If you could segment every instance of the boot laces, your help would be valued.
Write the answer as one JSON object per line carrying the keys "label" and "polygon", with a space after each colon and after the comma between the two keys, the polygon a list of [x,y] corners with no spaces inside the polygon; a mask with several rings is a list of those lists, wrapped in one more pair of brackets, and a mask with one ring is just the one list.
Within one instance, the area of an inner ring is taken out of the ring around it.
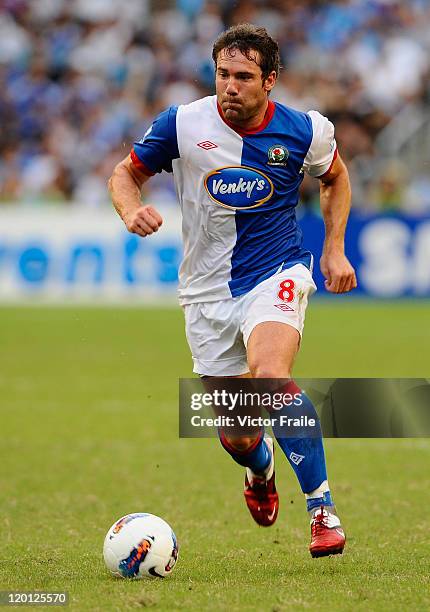
{"label": "boot laces", "polygon": [[248,480],[248,485],[250,489],[254,491],[258,495],[269,495],[274,493],[274,481],[273,477],[267,480],[263,477],[254,477],[252,481],[252,485]]}
{"label": "boot laces", "polygon": [[325,506],[321,505],[320,512],[315,514],[312,523],[312,536],[314,537],[319,535],[323,533],[328,527],[328,515],[324,515],[324,507]]}

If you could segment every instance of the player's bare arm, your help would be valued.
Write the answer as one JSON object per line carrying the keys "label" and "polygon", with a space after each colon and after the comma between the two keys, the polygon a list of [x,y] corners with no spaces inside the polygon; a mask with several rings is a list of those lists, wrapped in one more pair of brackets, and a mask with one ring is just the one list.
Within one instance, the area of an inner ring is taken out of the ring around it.
{"label": "player's bare arm", "polygon": [[351,203],[351,191],[348,172],[344,163],[338,154],[331,169],[320,180],[320,203],[325,225],[325,238],[322,256],[320,262],[321,271],[325,278],[325,284],[327,291],[334,293],[345,293],[355,288],[357,283],[354,269],[345,255],[344,248],[345,231]]}
{"label": "player's bare arm", "polygon": [[153,206],[148,205],[142,206],[141,195],[143,185],[147,182],[150,177],[137,168],[129,155],[115,167],[108,184],[113,204],[116,210],[129,231],[143,237],[150,235],[157,231],[162,224],[163,220],[159,213]]}

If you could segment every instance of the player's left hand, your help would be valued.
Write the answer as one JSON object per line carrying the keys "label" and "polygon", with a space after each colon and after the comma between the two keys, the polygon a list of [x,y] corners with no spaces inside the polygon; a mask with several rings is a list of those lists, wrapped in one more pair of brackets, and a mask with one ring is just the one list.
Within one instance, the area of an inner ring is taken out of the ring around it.
{"label": "player's left hand", "polygon": [[357,282],[354,268],[352,266],[343,252],[338,252],[328,253],[324,252],[320,260],[320,268],[322,273],[325,278],[325,287],[327,291],[334,293],[346,293],[357,287]]}

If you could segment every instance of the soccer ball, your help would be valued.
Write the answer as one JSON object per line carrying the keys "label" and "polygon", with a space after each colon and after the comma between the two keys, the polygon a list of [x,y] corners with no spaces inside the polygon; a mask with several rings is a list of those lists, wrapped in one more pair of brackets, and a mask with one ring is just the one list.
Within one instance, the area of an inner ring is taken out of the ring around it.
{"label": "soccer ball", "polygon": [[103,552],[105,564],[112,574],[119,577],[130,578],[158,577],[163,578],[169,575],[175,566],[178,556],[178,546],[176,537],[169,524],[162,519],[154,515],[146,513],[132,513],[124,516],[112,525],[105,538]]}

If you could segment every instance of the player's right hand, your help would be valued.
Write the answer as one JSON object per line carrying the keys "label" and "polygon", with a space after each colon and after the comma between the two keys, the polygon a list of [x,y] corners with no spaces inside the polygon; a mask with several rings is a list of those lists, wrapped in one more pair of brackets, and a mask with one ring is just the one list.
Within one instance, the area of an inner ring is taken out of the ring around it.
{"label": "player's right hand", "polygon": [[129,232],[134,233],[142,237],[145,237],[158,231],[163,222],[161,215],[157,212],[155,208],[149,205],[145,205],[138,208],[131,213],[124,217],[124,222]]}

